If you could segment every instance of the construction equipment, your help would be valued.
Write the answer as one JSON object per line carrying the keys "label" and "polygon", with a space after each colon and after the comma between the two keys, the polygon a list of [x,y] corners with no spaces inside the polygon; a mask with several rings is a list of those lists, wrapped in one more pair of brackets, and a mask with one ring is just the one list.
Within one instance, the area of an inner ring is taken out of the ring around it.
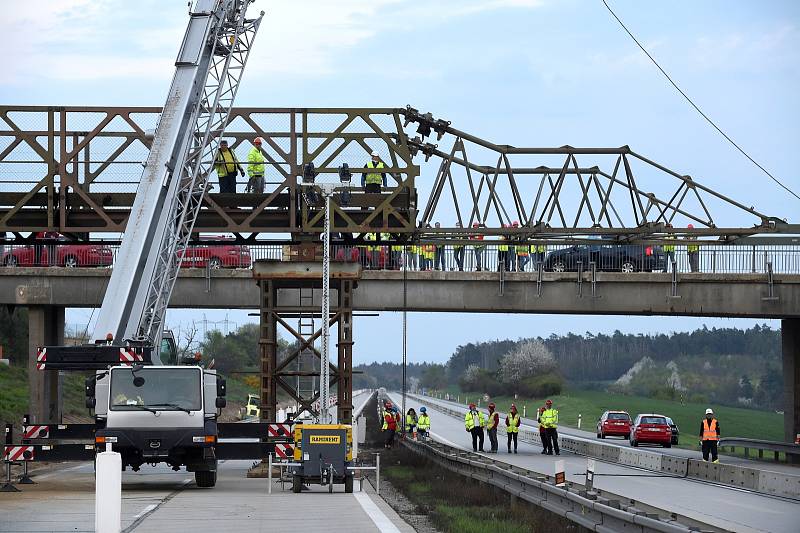
{"label": "construction equipment", "polygon": [[333,484],[344,483],[345,493],[352,493],[354,474],[351,468],[352,462],[352,426],[339,424],[295,424],[293,432],[294,440],[294,461],[296,465],[291,468],[293,492],[300,493],[304,484],[317,483],[328,487],[329,492],[333,492]]}
{"label": "construction equipment", "polygon": [[241,415],[241,419],[256,418],[260,418],[260,396],[253,394],[248,394],[248,399],[246,405],[242,409]]}
{"label": "construction equipment", "polygon": [[94,442],[101,452],[109,442],[122,456],[122,467],[137,470],[144,463],[166,462],[176,470],[183,466],[194,472],[198,487],[215,486],[217,458],[231,458],[231,454],[219,454],[217,413],[225,404],[225,380],[195,364],[180,365],[172,336],[165,336],[162,329],[170,296],[208,183],[208,177],[263,13],[256,19],[247,19],[246,12],[251,0],[197,0],[191,5],[189,23],[175,64],[176,70],[163,111],[157,126],[113,272],[107,288],[90,345],[39,348],[37,366],[42,370],[97,370],[86,382],[86,406],[95,410]]}

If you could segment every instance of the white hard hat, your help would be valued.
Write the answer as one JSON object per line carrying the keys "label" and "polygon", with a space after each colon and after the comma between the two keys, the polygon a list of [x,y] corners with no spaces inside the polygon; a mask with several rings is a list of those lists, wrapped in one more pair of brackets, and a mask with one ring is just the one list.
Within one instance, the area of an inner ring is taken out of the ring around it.
{"label": "white hard hat", "polygon": [[714,414],[712,409],[711,408],[707,408],[705,412],[705,414]]}
{"label": "white hard hat", "polygon": [[263,143],[263,139],[260,137],[256,137],[253,142],[256,143]]}
{"label": "white hard hat", "polygon": [[372,151],[371,154],[372,157],[379,157],[379,155],[377,151]]}

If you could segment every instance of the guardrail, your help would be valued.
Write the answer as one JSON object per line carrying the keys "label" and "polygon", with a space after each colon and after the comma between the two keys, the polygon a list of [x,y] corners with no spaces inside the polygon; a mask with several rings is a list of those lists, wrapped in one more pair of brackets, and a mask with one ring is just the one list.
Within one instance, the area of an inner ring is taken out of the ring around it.
{"label": "guardrail", "polygon": [[[488,244],[466,246],[415,244],[401,249],[387,245],[358,245],[337,244],[332,247],[332,258],[339,261],[360,262],[364,268],[374,270],[400,270],[405,263],[409,271],[441,270],[446,271],[499,271],[501,263],[505,271],[536,272],[541,262],[544,271],[591,271],[671,272],[673,259],[676,272],[730,273],[800,274],[800,246],[784,245],[735,245],[701,244],[695,258],[690,259],[685,245],[676,244],[673,256],[663,255],[663,247],[644,245],[618,245],[582,246],[569,253],[565,253],[570,247],[559,245],[544,246],[543,251],[517,250],[512,242],[506,245],[511,251],[502,250],[497,241],[481,241]],[[115,263],[119,246],[101,243],[73,244],[61,240],[48,243],[0,245],[0,266],[81,267],[110,267]],[[279,260],[283,258],[283,246],[278,244],[239,245],[233,244],[200,244],[189,246],[181,260],[182,268],[251,268],[253,261],[264,259]]]}
{"label": "guardrail", "polygon": [[[714,463],[674,456],[658,452],[632,449],[574,436],[561,434],[559,440],[561,449],[603,461],[662,473],[669,475],[692,478],[745,489],[764,494],[800,500],[800,475],[795,475],[721,463]],[[459,419],[463,418],[463,412],[448,408],[419,396],[415,395],[417,400],[440,412]],[[538,432],[520,429],[518,439],[541,445]],[[506,431],[501,427],[499,433]]]}
{"label": "guardrail", "polygon": [[586,490],[584,485],[567,481],[563,487],[555,485],[553,478],[528,470],[510,465],[470,452],[461,450],[436,442],[424,443],[404,438],[401,443],[411,450],[424,455],[446,469],[497,487],[517,497],[557,514],[593,531],[616,531],[661,532],[719,531],[723,530],[681,515],[654,507],[601,490]]}
{"label": "guardrail", "polygon": [[784,453],[788,460],[791,457],[800,457],[800,445],[790,443],[769,441],[745,438],[721,438],[719,442],[719,447],[728,447],[732,453],[736,447],[744,448],[745,457],[749,457],[749,450],[754,449],[758,450],[758,457],[763,459],[763,451],[773,451],[775,461],[779,461],[779,454]]}

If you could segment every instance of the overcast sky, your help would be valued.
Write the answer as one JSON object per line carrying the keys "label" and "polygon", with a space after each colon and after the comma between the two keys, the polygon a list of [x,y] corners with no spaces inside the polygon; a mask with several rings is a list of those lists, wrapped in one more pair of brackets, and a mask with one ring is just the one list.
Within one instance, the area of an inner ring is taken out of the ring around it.
{"label": "overcast sky", "polygon": [[[643,55],[598,0],[429,0],[421,3],[398,0],[304,0],[300,2],[257,0],[252,8],[267,10],[236,104],[244,106],[375,106],[396,107],[408,104],[452,121],[454,126],[501,144],[521,146],[630,146],[637,151],[765,213],[798,222],[800,204],[762,174],[696,114]],[[626,24],[708,115],[770,171],[795,190],[800,189],[799,108],[800,3],[791,1],[693,1],[645,2],[615,0],[609,2]],[[30,0],[7,3],[0,21],[6,51],[0,81],[0,102],[7,104],[76,105],[162,105],[172,75],[174,59],[188,19],[185,0]],[[444,361],[458,344],[477,340],[588,331],[648,332],[692,329],[704,324],[746,327],[753,320],[491,315],[410,315],[410,359]],[[398,314],[356,320],[355,361],[400,360],[400,325]],[[251,319],[245,311],[206,312],[208,321],[228,318],[239,325]],[[202,313],[170,312],[171,325],[202,319]],[[70,311],[69,322],[87,321],[90,311]],[[434,176],[424,174],[420,180],[422,189]]]}

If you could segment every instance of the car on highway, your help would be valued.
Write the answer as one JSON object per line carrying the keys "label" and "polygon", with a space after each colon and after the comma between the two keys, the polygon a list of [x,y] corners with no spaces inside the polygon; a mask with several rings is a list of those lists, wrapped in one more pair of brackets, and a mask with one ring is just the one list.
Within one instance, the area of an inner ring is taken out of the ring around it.
{"label": "car on highway", "polygon": [[672,442],[672,431],[667,421],[667,417],[659,414],[638,414],[631,428],[629,436],[630,444],[633,448],[643,444],[657,444],[670,449]]}
{"label": "car on highway", "polygon": [[619,436],[625,438],[629,436],[631,428],[631,417],[626,411],[605,411],[598,420],[596,430],[597,437],[603,439],[609,436]]}
{"label": "car on highway", "polygon": [[616,244],[605,242],[601,244],[576,245],[550,252],[546,257],[544,263],[544,270],[559,272],[577,271],[579,267],[584,271],[590,271],[590,263],[595,263],[597,271],[613,271],[629,273],[634,272],[666,271],[666,258],[661,247],[652,245]]}
{"label": "car on highway", "polygon": [[667,422],[671,429],[672,433],[671,444],[676,445],[679,443],[679,433],[680,435],[679,429],[676,423],[670,417],[666,417]]}
{"label": "car on highway", "polygon": [[[234,237],[218,236],[201,236],[198,244],[190,244],[185,251],[178,251],[178,257],[182,268],[208,268],[212,269],[229,268],[251,268],[252,261],[249,246],[223,242],[228,241],[234,241]],[[206,245],[203,241],[209,241]]]}
{"label": "car on highway", "polygon": [[70,268],[79,267],[104,267],[111,266],[113,262],[113,251],[109,246],[102,244],[79,244],[69,240],[62,234],[55,232],[41,232],[35,237],[32,243],[11,246],[0,257],[0,264],[9,267],[26,266],[31,267],[36,266],[40,267],[57,266]]}

